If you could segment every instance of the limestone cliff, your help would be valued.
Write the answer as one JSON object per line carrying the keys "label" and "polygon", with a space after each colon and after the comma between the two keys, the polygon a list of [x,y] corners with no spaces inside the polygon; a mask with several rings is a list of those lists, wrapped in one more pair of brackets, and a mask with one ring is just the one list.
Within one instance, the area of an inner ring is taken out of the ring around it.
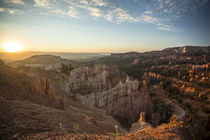
{"label": "limestone cliff", "polygon": [[[127,78],[125,81],[124,75],[118,76],[120,72],[115,70],[114,69],[110,70],[109,66],[101,65],[94,65],[94,67],[80,67],[70,72],[70,75],[63,75],[60,81],[62,88],[66,91],[72,96],[77,96],[81,101],[84,104],[104,110],[108,115],[111,115],[119,121],[126,127],[129,128],[131,124],[137,120],[139,112],[145,111],[148,117],[148,113],[151,109],[151,102],[149,97],[144,90],[139,90],[139,84],[138,80],[131,80],[126,74]],[[113,71],[117,71],[115,75]]]}

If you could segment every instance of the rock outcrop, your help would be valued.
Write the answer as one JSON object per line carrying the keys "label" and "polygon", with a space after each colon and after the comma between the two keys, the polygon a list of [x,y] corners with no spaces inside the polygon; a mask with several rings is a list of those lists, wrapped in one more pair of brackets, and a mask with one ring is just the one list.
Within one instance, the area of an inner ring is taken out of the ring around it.
{"label": "rock outcrop", "polygon": [[34,81],[29,89],[30,89],[31,93],[37,95],[46,97],[48,101],[51,101],[55,99],[55,93],[50,83],[49,79],[48,79],[44,77],[43,78],[37,79]]}
{"label": "rock outcrop", "polygon": [[140,115],[138,122],[132,124],[130,130],[131,132],[135,132],[136,131],[141,130],[147,127],[152,127],[150,124],[145,121],[145,112],[141,112]]}

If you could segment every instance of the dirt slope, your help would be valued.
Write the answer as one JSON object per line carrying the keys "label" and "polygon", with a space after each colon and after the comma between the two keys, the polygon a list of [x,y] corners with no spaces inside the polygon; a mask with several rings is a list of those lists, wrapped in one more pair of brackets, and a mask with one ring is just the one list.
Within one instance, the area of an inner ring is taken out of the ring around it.
{"label": "dirt slope", "polygon": [[[79,133],[93,133],[104,134],[108,132],[115,132],[114,126],[117,125],[121,128],[119,123],[111,117],[107,116],[102,112],[85,106],[78,102],[74,101],[63,94],[55,92],[55,97],[51,100],[47,100],[48,94],[45,95],[46,91],[37,94],[32,92],[29,88],[34,85],[33,78],[26,75],[3,64],[0,64],[0,129],[0,139],[12,139],[16,137],[23,136],[31,134],[47,132],[51,132],[52,131],[56,132]],[[41,83],[42,89],[45,90],[50,87],[49,83],[43,85],[42,81]],[[124,130],[119,129],[120,133]],[[40,86],[40,83],[34,87]],[[46,86],[47,84],[47,88],[43,88]],[[47,82],[46,80],[43,81]]]}

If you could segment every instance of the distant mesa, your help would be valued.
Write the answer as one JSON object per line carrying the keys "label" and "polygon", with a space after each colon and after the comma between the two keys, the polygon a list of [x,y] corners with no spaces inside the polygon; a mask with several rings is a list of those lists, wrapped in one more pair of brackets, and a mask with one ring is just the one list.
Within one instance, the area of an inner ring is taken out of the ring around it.
{"label": "distant mesa", "polygon": [[140,53],[138,52],[134,52],[118,53],[111,53],[111,57],[120,58],[124,58],[122,59],[129,58],[135,58],[143,56],[146,57],[159,57],[163,56],[176,54],[176,55],[180,54],[178,55],[192,55],[209,54],[210,52],[210,46],[184,46],[180,47],[177,47],[167,48],[160,51],[153,51]]}
{"label": "distant mesa", "polygon": [[54,63],[58,63],[56,62],[62,61],[62,60],[60,56],[50,55],[36,55],[32,56],[24,60],[26,64],[27,63],[32,63],[30,64],[34,63],[47,64]]}
{"label": "distant mesa", "polygon": [[195,55],[206,53],[210,53],[210,46],[205,46],[207,47],[203,46],[184,46],[182,47],[167,48],[162,51],[171,52],[172,52],[180,54],[182,54]]}
{"label": "distant mesa", "polygon": [[23,60],[21,60],[15,61],[10,63],[10,65],[16,68],[21,67],[26,67],[37,68],[47,71],[49,70],[60,71],[61,65],[61,64],[70,65],[68,64],[74,65],[75,63],[74,61],[66,59],[61,58],[60,56],[50,55],[46,54],[48,55],[35,55]]}

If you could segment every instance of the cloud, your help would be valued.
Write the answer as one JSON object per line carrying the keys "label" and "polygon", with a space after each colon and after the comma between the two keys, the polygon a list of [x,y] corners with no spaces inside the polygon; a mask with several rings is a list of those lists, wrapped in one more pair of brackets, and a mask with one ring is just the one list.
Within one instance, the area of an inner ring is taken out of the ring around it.
{"label": "cloud", "polygon": [[153,12],[151,11],[144,11],[141,15],[136,17],[132,16],[129,12],[120,8],[116,8],[112,10],[109,10],[107,14],[104,17],[106,21],[115,22],[119,24],[122,23],[126,22],[135,23],[143,23],[152,24],[158,27],[159,30],[167,31],[171,31],[176,32],[177,30],[174,26],[165,24],[162,23],[162,19],[153,16]]}
{"label": "cloud", "polygon": [[7,9],[10,14],[15,14],[15,10],[11,9]]}
{"label": "cloud", "polygon": [[100,6],[108,6],[108,3],[102,0],[92,0],[91,3],[91,5]]}
{"label": "cloud", "polygon": [[169,21],[173,21],[178,19],[185,15],[188,12],[193,13],[197,12],[197,11],[200,7],[200,6],[204,5],[209,1],[207,0],[153,0],[150,4],[149,9],[150,9],[155,12],[157,16],[163,16],[164,18],[165,19]]}
{"label": "cloud", "polygon": [[51,12],[59,16],[71,17],[75,18],[79,18],[78,15],[78,14],[77,10],[73,7],[70,6],[68,10],[66,11],[58,9],[56,10],[52,10]]}
{"label": "cloud", "polygon": [[17,9],[7,8],[0,8],[0,12],[8,12],[10,14],[22,13],[22,11]]}
{"label": "cloud", "polygon": [[144,14],[150,14],[151,16],[152,12],[153,11],[144,11]]}
{"label": "cloud", "polygon": [[76,18],[80,18],[78,16],[78,12],[75,8],[70,6],[68,11],[68,15],[71,17]]}
{"label": "cloud", "polygon": [[22,11],[17,9],[6,8],[6,11],[10,14],[18,14],[22,13]]}
{"label": "cloud", "polygon": [[12,3],[24,5],[26,4],[21,0],[11,0]]}
{"label": "cloud", "polygon": [[75,5],[76,7],[88,10],[89,12],[89,14],[90,16],[99,17],[103,16],[103,11],[101,9],[89,6],[90,5]]}
{"label": "cloud", "polygon": [[136,18],[131,16],[128,12],[129,11],[124,10],[120,8],[116,8],[112,10],[109,10],[107,14],[104,16],[105,20],[113,22],[121,23],[126,22],[135,22],[137,21]]}
{"label": "cloud", "polygon": [[[176,19],[180,18],[185,10],[186,5],[190,3],[187,1],[194,1],[192,0],[176,0],[178,1],[170,0],[151,0],[150,5],[146,5],[143,7],[146,7],[144,11],[139,11],[139,13],[132,13],[131,9],[124,10],[126,9],[117,5],[113,5],[113,1],[112,3],[108,0],[62,0],[74,7],[87,10],[89,11],[89,15],[97,18],[102,17],[107,21],[112,22],[114,22],[118,24],[127,22],[134,23],[141,23],[152,24],[156,26],[159,30],[168,31],[178,31],[176,27],[175,27],[170,23],[168,22],[171,22]],[[137,0],[132,1],[137,4],[141,4],[141,1]]]}
{"label": "cloud", "polygon": [[[118,24],[127,22],[132,23],[152,24],[158,27],[156,29],[167,31],[179,31],[172,23],[177,20],[181,17],[187,12],[192,12],[197,10],[199,6],[206,4],[209,0],[149,0],[151,1],[145,0],[122,0],[119,2],[124,4],[120,4],[116,1],[106,0],[33,0],[35,4],[33,5],[40,8],[47,8],[39,11],[41,13],[45,13],[45,15],[52,14],[52,13],[61,16],[76,18],[82,18],[87,15],[93,17],[93,19],[98,18],[102,18],[106,21],[112,22]],[[10,2],[17,4],[26,4],[21,0],[7,0]],[[14,14],[15,11],[10,10],[10,14]],[[130,8],[132,5],[135,9]],[[2,9],[0,12],[6,11]],[[125,5],[129,3],[129,6]]]}
{"label": "cloud", "polygon": [[99,17],[103,16],[103,11],[98,8],[87,7],[89,8],[86,8],[90,11],[90,15],[95,17]]}
{"label": "cloud", "polygon": [[79,0],[81,1],[78,0],[80,4],[82,4],[90,6],[106,6],[109,4],[103,0],[88,0],[90,1],[86,0]]}
{"label": "cloud", "polygon": [[0,12],[1,12],[5,11],[5,8],[0,8]]}
{"label": "cloud", "polygon": [[142,13],[140,17],[138,17],[138,21],[141,22],[146,23],[153,24],[157,26],[159,30],[167,31],[171,31],[176,32],[177,30],[177,28],[171,25],[170,25],[163,23],[163,19],[161,18],[155,17],[152,12],[153,11],[144,11],[143,15]]}
{"label": "cloud", "polygon": [[159,30],[168,31],[177,32],[178,31],[176,27],[164,24],[159,24],[157,25]]}
{"label": "cloud", "polygon": [[85,5],[89,4],[89,1],[87,0],[80,0],[79,3],[82,4],[87,4]]}
{"label": "cloud", "polygon": [[48,7],[49,5],[49,0],[34,0],[36,8],[37,7],[41,7],[50,8]]}
{"label": "cloud", "polygon": [[90,0],[92,1],[84,0],[77,1],[67,0],[63,0],[66,2],[70,4],[75,7],[87,10],[89,11],[89,15],[97,18],[100,17],[102,17],[104,12],[102,9],[98,8],[97,7],[97,6],[101,7],[99,6],[104,6],[107,4],[101,0]]}
{"label": "cloud", "polygon": [[160,19],[159,19],[155,17],[154,18],[151,11],[144,11],[143,15],[142,13],[140,17],[138,17],[138,21],[142,22],[147,23],[155,24],[160,23]]}

